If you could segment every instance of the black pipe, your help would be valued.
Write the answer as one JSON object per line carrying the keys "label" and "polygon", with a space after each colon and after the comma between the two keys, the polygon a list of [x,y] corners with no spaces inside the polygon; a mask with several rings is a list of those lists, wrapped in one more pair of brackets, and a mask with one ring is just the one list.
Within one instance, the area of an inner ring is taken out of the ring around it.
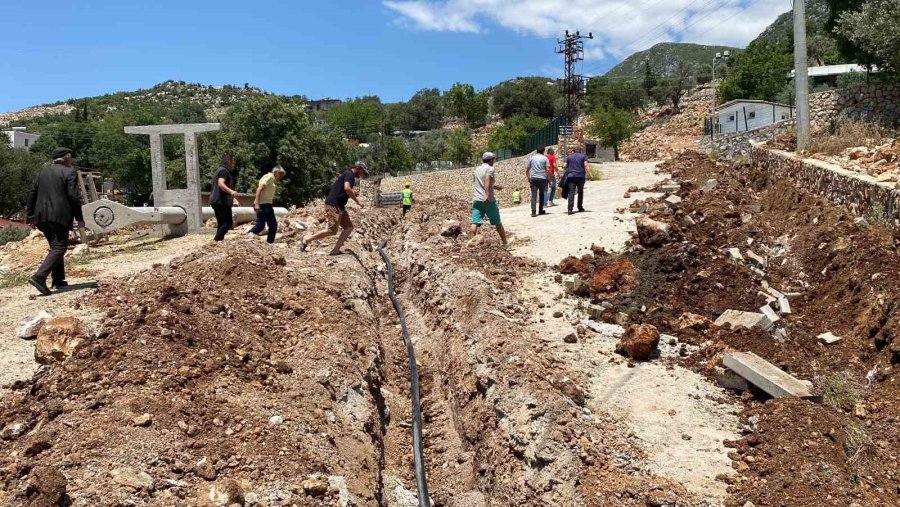
{"label": "black pipe", "polygon": [[407,349],[409,360],[412,402],[412,418],[413,446],[415,469],[419,503],[420,507],[430,507],[425,468],[421,423],[421,415],[419,385],[414,347],[410,339],[407,326],[405,313],[394,292],[393,285],[393,268],[390,258],[383,248],[384,242],[378,246],[378,251],[387,267],[388,295],[400,319],[402,335]]}

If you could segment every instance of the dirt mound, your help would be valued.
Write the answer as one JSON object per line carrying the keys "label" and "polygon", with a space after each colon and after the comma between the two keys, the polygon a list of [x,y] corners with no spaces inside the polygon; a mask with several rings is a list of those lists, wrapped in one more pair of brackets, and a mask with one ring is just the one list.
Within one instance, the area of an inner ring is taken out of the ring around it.
{"label": "dirt mound", "polygon": [[[621,257],[635,265],[638,285],[607,296],[607,307],[600,316],[611,321],[622,312],[633,322],[655,325],[663,332],[677,335],[681,343],[700,347],[700,352],[683,358],[682,363],[712,377],[722,353],[732,350],[752,351],[798,378],[813,380],[821,391],[832,389],[829,378],[836,374],[853,380],[841,389],[853,403],[819,405],[813,401],[772,401],[762,404],[746,394],[746,416],[759,415],[759,427],[735,445],[750,450],[750,460],[735,456],[735,467],[744,474],[734,485],[731,505],[742,506],[748,499],[758,505],[819,505],[828,495],[839,505],[900,505],[896,472],[878,464],[892,461],[890,449],[900,448],[900,439],[890,426],[900,418],[900,395],[896,386],[900,356],[896,337],[900,335],[900,302],[895,289],[900,283],[900,272],[895,268],[900,239],[895,231],[881,225],[867,226],[858,223],[843,208],[745,165],[723,165],[688,152],[664,165],[681,182],[680,202],[672,208],[670,219],[682,228],[684,239],[655,249],[635,247]],[[771,330],[727,328],[707,324],[729,309],[757,312],[766,304],[781,316]],[[846,435],[854,435],[860,426],[871,441],[869,460],[854,459],[851,467],[845,447]],[[828,331],[844,339],[836,345],[823,345],[816,337]],[[788,313],[783,313],[774,294],[785,297]]]}
{"label": "dirt mound", "polygon": [[623,161],[647,161],[664,160],[678,155],[687,150],[696,150],[699,142],[699,138],[703,135],[703,121],[709,110],[709,102],[695,101],[685,101],[680,111],[676,112],[667,107],[653,109],[640,115],[639,121],[649,123],[646,127],[620,146],[620,155]]}

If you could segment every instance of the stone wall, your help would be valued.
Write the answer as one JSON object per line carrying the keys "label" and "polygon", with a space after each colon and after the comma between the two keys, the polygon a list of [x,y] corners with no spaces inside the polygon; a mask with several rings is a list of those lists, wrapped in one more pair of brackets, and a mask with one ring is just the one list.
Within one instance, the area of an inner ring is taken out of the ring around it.
{"label": "stone wall", "polygon": [[706,154],[716,153],[719,159],[731,160],[741,157],[745,158],[750,156],[751,148],[751,142],[765,142],[789,130],[794,124],[794,120],[787,120],[768,125],[754,130],[734,133],[718,134],[713,138],[709,136],[702,136],[700,144],[701,151]]}
{"label": "stone wall", "polygon": [[890,125],[900,124],[900,83],[886,83],[882,84],[865,85],[848,89],[832,90],[810,94],[810,119],[811,127],[815,129],[827,129],[839,118],[858,119],[881,122]]}
{"label": "stone wall", "polygon": [[750,158],[755,167],[759,167],[776,177],[792,181],[794,185],[820,195],[835,203],[846,206],[852,213],[870,220],[888,223],[896,227],[900,225],[900,189],[895,188],[895,183],[878,183],[874,177],[847,170],[835,165],[812,159],[801,159],[790,153],[768,149],[754,143],[751,149]]}

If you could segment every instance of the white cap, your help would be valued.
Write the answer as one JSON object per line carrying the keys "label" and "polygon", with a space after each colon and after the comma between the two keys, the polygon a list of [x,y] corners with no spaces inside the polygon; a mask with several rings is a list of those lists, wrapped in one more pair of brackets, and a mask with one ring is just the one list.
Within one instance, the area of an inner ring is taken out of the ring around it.
{"label": "white cap", "polygon": [[494,160],[496,159],[496,155],[494,153],[490,152],[486,152],[482,154],[482,159],[483,161],[490,160]]}

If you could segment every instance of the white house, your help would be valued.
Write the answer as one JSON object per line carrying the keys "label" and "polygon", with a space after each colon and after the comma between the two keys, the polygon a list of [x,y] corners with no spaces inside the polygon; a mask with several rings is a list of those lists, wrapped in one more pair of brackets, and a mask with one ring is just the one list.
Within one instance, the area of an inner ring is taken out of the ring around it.
{"label": "white house", "polygon": [[716,109],[718,120],[718,132],[723,133],[740,132],[758,129],[767,125],[789,119],[793,117],[792,108],[788,105],[767,101],[738,99],[723,104]]}
{"label": "white house", "polygon": [[13,129],[1,132],[8,137],[9,145],[10,147],[20,149],[29,149],[38,139],[41,135],[26,132],[26,127],[11,127]]}

